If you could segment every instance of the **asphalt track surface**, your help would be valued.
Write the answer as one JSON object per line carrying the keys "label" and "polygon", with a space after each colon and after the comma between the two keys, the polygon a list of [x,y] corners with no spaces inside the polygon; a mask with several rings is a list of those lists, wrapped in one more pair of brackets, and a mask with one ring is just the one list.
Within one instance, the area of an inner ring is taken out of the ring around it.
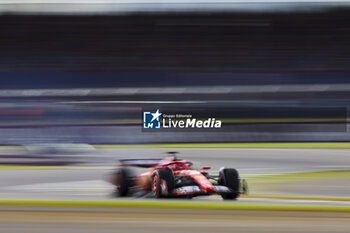
{"label": "asphalt track surface", "polygon": [[[118,159],[127,158],[159,158],[163,157],[166,151],[176,151],[180,152],[179,157],[200,163],[198,167],[207,165],[212,166],[212,173],[215,174],[220,167],[233,167],[238,169],[243,177],[292,172],[317,171],[341,169],[348,169],[350,166],[350,157],[349,150],[343,149],[232,149],[228,148],[216,149],[202,149],[198,148],[188,149],[160,149],[140,148],[136,149],[126,148],[106,148],[102,149],[98,149],[92,153],[81,155],[75,155],[89,164],[89,167],[82,166],[77,169],[62,169],[22,170],[0,170],[0,199],[31,199],[86,200],[102,200],[111,199],[113,192],[113,187],[103,180],[106,175],[111,172],[112,165],[117,163]],[[284,200],[254,199],[245,198],[238,200],[243,202],[264,203],[319,204],[348,205],[348,202],[331,202]],[[322,196],[322,191],[326,195],[336,195],[339,190],[336,190],[332,193],[329,192],[329,187],[326,186],[316,192],[315,196]],[[200,197],[199,200],[212,201],[222,201],[217,195],[212,197]],[[3,149],[0,153],[5,153],[9,154],[11,150],[7,149]],[[92,165],[102,165],[102,167],[90,167]],[[94,163],[88,163],[92,157]],[[302,190],[299,194],[303,194]],[[320,186],[325,185],[321,183]]]}
{"label": "asphalt track surface", "polygon": [[[81,232],[88,233],[97,232],[106,233],[113,232],[142,233],[153,232],[238,232],[247,233],[260,232],[264,233],[291,232],[348,232],[350,227],[350,213],[284,211],[230,211],[198,210],[136,209],[71,208],[47,207],[12,207],[0,206],[0,233],[26,232],[32,233]],[[111,170],[110,165],[115,164],[118,159],[125,158],[153,158],[162,157],[163,152],[175,150],[163,149],[98,149],[93,153],[76,155],[90,167],[79,166],[72,169],[10,170],[0,170],[0,199],[88,200],[110,200],[113,187],[101,179]],[[331,150],[299,149],[175,149],[181,153],[181,158],[200,162],[200,166],[209,165],[213,166],[213,173],[222,166],[233,167],[237,168],[243,176],[251,176],[289,172],[314,171],[344,169],[350,166],[350,158],[348,150],[336,149]],[[349,206],[350,202],[339,201],[283,200],[251,198],[242,198],[236,202],[276,204],[293,204]],[[188,201],[198,201],[221,202],[220,197],[216,196],[196,198]],[[19,151],[9,149],[0,151],[0,153],[15,154]],[[101,167],[91,167],[91,165],[104,165]],[[138,198],[128,198],[125,200],[133,200]],[[149,201],[157,201],[150,198]]]}
{"label": "asphalt track surface", "polygon": [[[224,166],[227,167],[233,167],[239,170],[241,174],[246,175],[295,172],[316,171],[346,169],[350,169],[350,158],[349,149],[279,149],[275,148],[271,149],[267,148],[97,148],[99,149],[89,151],[80,154],[76,152],[63,154],[41,154],[39,159],[62,160],[71,161],[92,165],[112,166],[117,165],[120,159],[132,159],[163,158],[167,156],[166,152],[173,151],[178,152],[178,158],[185,159],[193,162],[196,167],[204,166],[211,166],[213,172]],[[33,155],[24,149],[16,148],[5,148],[0,149],[0,162],[8,161],[13,155],[13,162],[16,158],[16,155],[21,154],[20,160],[24,161],[27,155],[28,160],[34,160]],[[92,177],[96,178],[96,174],[91,173],[90,175],[83,173],[81,175],[77,174],[70,175],[68,180],[86,180]],[[55,180],[50,180],[50,178],[42,177],[45,182],[55,182]],[[4,155],[8,156],[3,160],[1,157]],[[4,182],[0,179],[0,183]],[[12,179],[17,177],[11,177]]]}

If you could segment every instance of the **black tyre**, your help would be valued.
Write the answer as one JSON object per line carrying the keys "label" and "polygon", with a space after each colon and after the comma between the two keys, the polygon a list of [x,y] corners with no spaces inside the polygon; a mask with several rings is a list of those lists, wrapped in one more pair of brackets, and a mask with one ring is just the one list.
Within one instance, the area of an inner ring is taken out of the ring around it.
{"label": "black tyre", "polygon": [[172,170],[170,169],[157,169],[154,174],[152,182],[152,191],[154,194],[155,198],[158,198],[171,197],[175,186],[174,176]]}
{"label": "black tyre", "polygon": [[224,169],[220,171],[219,176],[219,184],[222,185],[223,185],[233,190],[233,193],[225,193],[221,194],[222,198],[225,200],[233,200],[238,198],[239,194],[240,180],[238,171],[234,169]]}
{"label": "black tyre", "polygon": [[116,189],[118,196],[123,197],[128,196],[130,193],[130,188],[132,185],[132,174],[130,170],[130,169],[125,168],[121,168],[116,172],[115,181]]}

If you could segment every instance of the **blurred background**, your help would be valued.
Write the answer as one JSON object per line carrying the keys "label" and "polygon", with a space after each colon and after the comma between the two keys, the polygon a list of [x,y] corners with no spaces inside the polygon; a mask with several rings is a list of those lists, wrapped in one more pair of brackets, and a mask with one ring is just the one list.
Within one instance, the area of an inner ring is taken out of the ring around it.
{"label": "blurred background", "polygon": [[[349,100],[350,11],[347,1],[222,1],[218,3],[207,1],[112,1],[88,1],[84,0],[64,1],[17,1],[0,1],[0,144],[5,145],[21,145],[51,143],[115,144],[193,142],[254,142],[295,141],[348,141],[350,137],[346,125]],[[209,113],[222,119],[225,123],[222,131],[210,132],[158,132],[147,133],[141,131],[141,113],[143,108],[154,109],[170,108],[184,112],[194,109],[199,113]]]}

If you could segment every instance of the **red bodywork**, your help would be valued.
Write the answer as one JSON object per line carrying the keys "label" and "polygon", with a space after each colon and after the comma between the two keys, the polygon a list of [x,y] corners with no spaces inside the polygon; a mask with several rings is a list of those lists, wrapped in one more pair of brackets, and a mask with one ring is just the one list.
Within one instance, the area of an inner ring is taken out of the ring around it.
{"label": "red bodywork", "polygon": [[[135,177],[134,184],[140,187],[145,191],[152,191],[152,179],[155,173],[158,169],[170,168],[172,171],[175,177],[186,176],[191,178],[200,186],[195,188],[189,185],[187,189],[181,188],[175,189],[173,195],[203,194],[209,194],[213,193],[218,192],[218,186],[213,185],[204,174],[207,172],[203,171],[200,171],[192,168],[193,163],[189,161],[184,160],[178,161],[173,157],[168,157],[164,159],[158,161],[152,160],[156,163],[149,162],[144,164],[138,160],[134,161],[126,160],[127,162],[121,164],[121,166],[128,166],[151,167],[148,171],[143,172]],[[220,192],[227,192],[230,190],[224,190],[221,188]],[[203,167],[206,170],[211,168],[209,167]]]}
{"label": "red bodywork", "polygon": [[[233,168],[227,168],[223,167],[219,170],[218,175],[210,175],[207,171],[211,167],[203,167],[199,170],[193,168],[192,162],[184,160],[178,160],[175,155],[164,159],[128,159],[120,160],[120,167],[107,177],[106,177],[109,182],[116,186],[117,196],[124,197],[134,195],[151,196],[156,198],[179,197],[191,198],[196,196],[203,195],[219,194],[225,200],[234,200],[242,193],[247,193],[247,186],[245,180],[240,179],[238,171]],[[148,168],[148,170],[137,175],[130,167],[137,167]],[[168,154],[174,154],[178,152],[168,152]]]}

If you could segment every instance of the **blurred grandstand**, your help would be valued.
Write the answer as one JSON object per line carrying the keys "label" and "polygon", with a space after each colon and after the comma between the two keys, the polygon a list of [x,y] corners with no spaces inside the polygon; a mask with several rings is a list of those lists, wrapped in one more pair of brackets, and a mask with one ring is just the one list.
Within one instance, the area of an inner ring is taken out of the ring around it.
{"label": "blurred grandstand", "polygon": [[[276,141],[348,141],[350,136],[347,130],[347,111],[349,104],[350,72],[350,9],[347,1],[301,1],[297,2],[283,1],[223,1],[217,5],[204,0],[199,8],[197,2],[156,2],[106,1],[97,3],[93,1],[0,1],[0,52],[0,143],[5,144],[79,143],[97,144],[132,143],[197,142]],[[206,112],[217,113],[224,119],[228,119],[232,122],[227,130],[218,132],[156,132],[146,133],[141,131],[141,112],[143,108],[199,109]],[[308,122],[287,122],[295,109],[315,109]],[[322,121],[316,118],[329,118],[328,114],[316,117],[319,108],[332,109],[341,109],[338,122]],[[254,122],[234,122],[242,118],[254,118]],[[266,109],[273,115],[266,116]],[[270,118],[268,123],[261,120]],[[242,109],[251,109],[248,113]]]}

